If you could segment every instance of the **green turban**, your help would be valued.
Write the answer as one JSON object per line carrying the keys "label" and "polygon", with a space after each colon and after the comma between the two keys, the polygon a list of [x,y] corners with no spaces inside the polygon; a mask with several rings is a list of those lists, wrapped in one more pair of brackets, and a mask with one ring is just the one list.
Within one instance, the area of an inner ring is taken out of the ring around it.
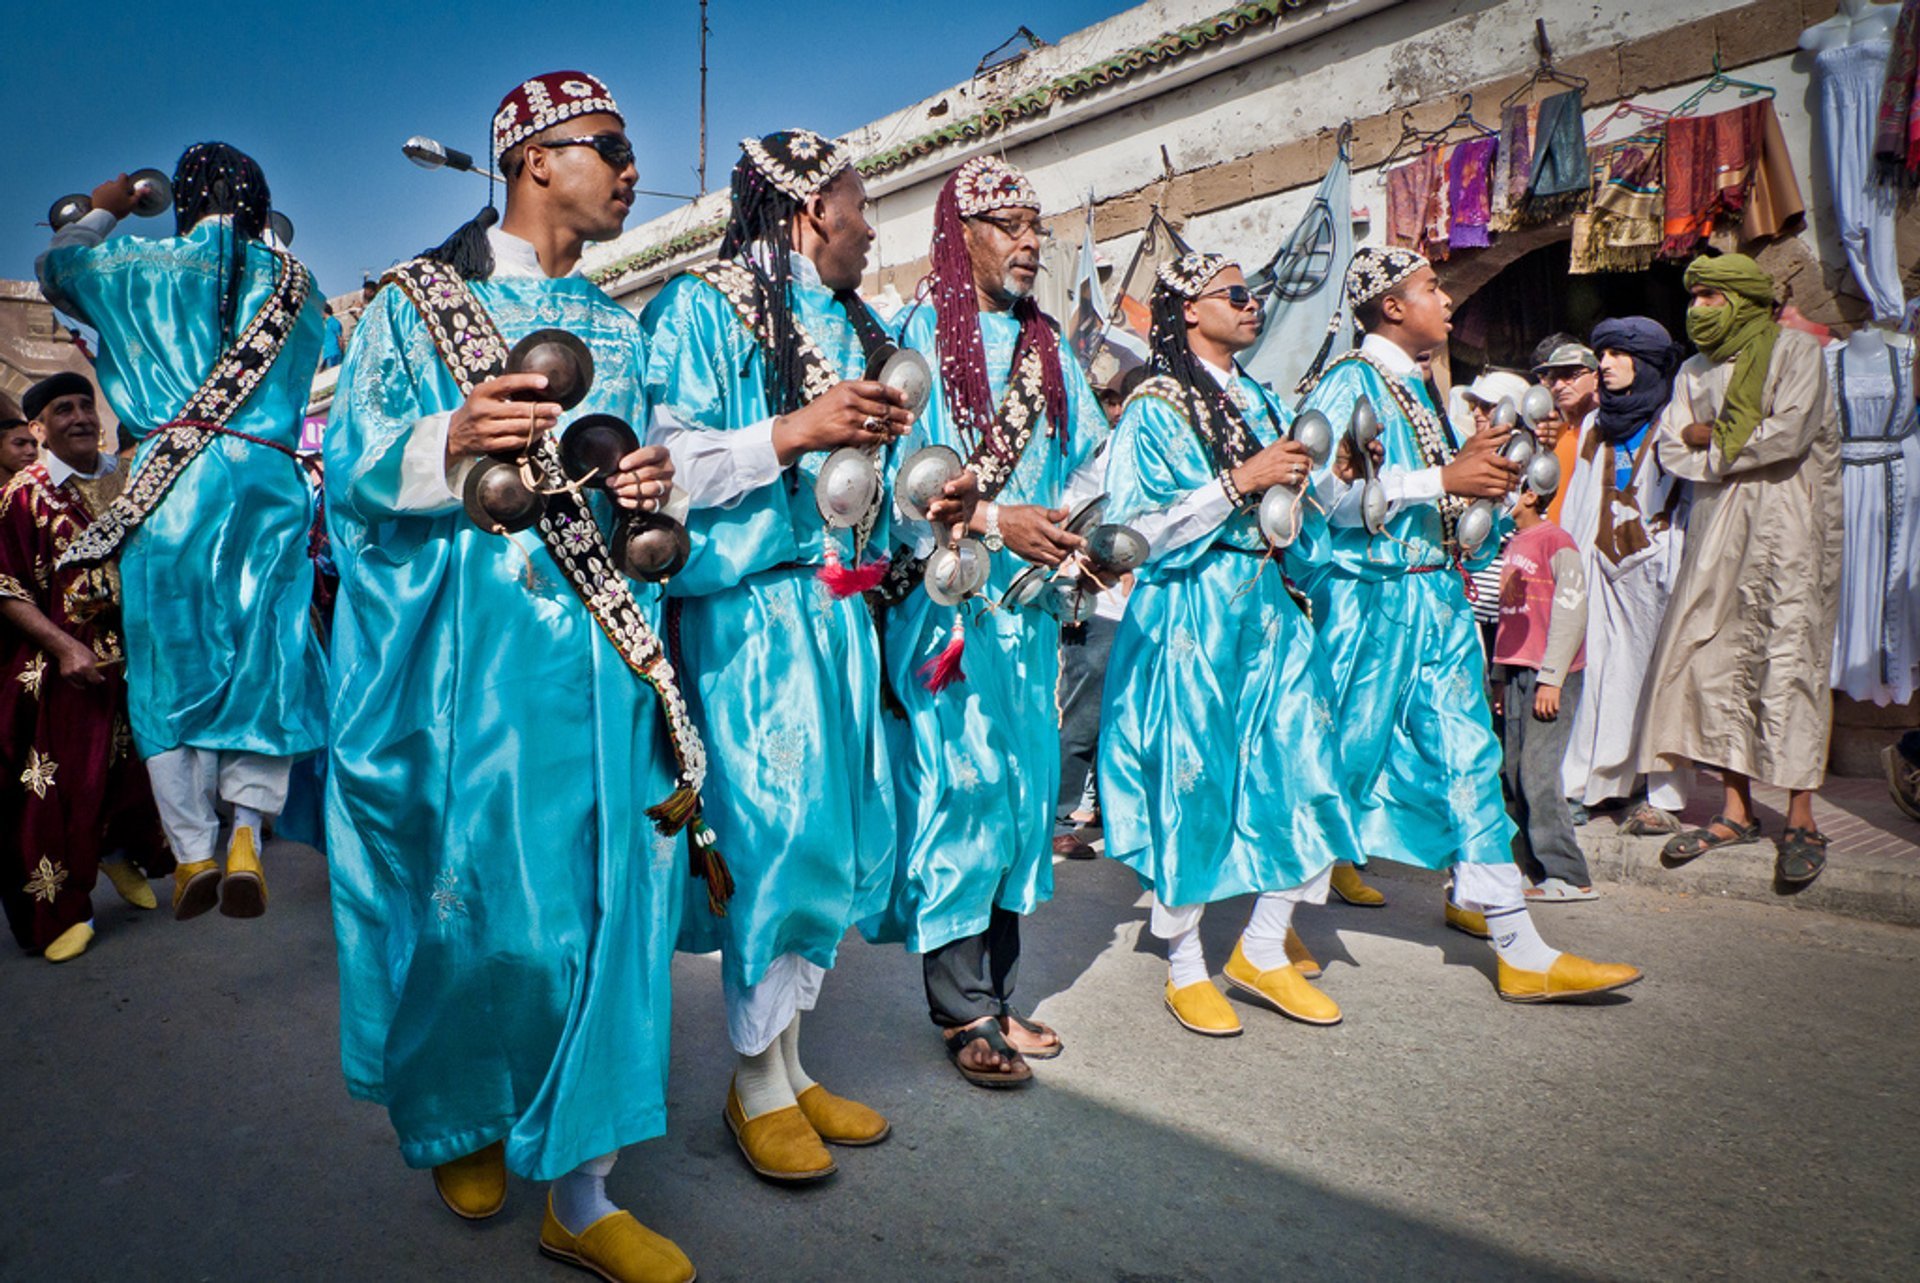
{"label": "green turban", "polygon": [[1727,301],[1720,307],[1690,306],[1686,319],[1687,333],[1700,351],[1716,364],[1734,358],[1735,366],[1721,410],[1712,427],[1713,441],[1729,465],[1762,421],[1765,381],[1779,328],[1773,314],[1775,281],[1750,257],[1739,254],[1695,258],[1687,267],[1683,279],[1688,288],[1703,287],[1721,292]]}

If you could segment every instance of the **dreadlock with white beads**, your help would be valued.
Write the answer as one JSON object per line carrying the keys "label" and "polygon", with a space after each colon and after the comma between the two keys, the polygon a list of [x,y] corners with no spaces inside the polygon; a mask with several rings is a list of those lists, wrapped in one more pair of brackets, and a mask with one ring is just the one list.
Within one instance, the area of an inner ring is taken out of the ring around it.
{"label": "dreadlock with white beads", "polygon": [[262,240],[271,207],[271,194],[262,169],[251,157],[226,143],[206,142],[188,146],[178,161],[172,179],[177,234],[185,235],[207,218],[227,216],[230,221],[223,229],[217,290],[219,330],[224,344],[231,344],[236,333],[240,297],[244,287],[247,242]]}
{"label": "dreadlock with white beads", "polygon": [[1159,268],[1150,298],[1149,373],[1169,377],[1180,385],[1187,399],[1189,417],[1197,433],[1204,438],[1215,470],[1225,474],[1260,448],[1226,393],[1192,350],[1185,313],[1186,304],[1199,298],[1212,280],[1234,263],[1220,254],[1193,251]]}

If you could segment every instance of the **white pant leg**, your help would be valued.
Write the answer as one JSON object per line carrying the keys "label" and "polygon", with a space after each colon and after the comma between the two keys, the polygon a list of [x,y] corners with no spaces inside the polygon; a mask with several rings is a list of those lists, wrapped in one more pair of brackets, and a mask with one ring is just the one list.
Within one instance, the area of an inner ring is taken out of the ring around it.
{"label": "white pant leg", "polygon": [[1686,805],[1694,772],[1690,768],[1685,770],[1652,772],[1647,776],[1648,800],[1651,805],[1661,810],[1677,815]]}
{"label": "white pant leg", "polygon": [[215,806],[215,790],[219,767],[217,753],[183,746],[148,758],[145,763],[163,829],[179,863],[215,859],[220,821]]}
{"label": "white pant leg", "polygon": [[1167,905],[1155,895],[1149,919],[1148,930],[1156,939],[1171,940],[1198,928],[1206,907],[1203,903],[1175,908]]}
{"label": "white pant leg", "polygon": [[1207,905],[1199,904],[1175,908],[1166,905],[1155,895],[1149,919],[1149,933],[1168,942],[1169,979],[1177,990],[1210,978],[1198,929]]}
{"label": "white pant leg", "polygon": [[269,817],[278,815],[284,807],[288,790],[292,759],[241,752],[218,753],[218,792],[220,799],[234,806],[251,808]]}
{"label": "white pant leg", "polygon": [[730,1039],[737,1052],[751,1057],[765,1052],[791,1023],[798,1011],[811,1010],[817,1000],[825,970],[795,954],[789,953],[776,958],[756,984],[739,986],[733,979],[731,970],[723,967],[723,985]]}
{"label": "white pant leg", "polygon": [[1464,909],[1482,913],[1525,906],[1522,877],[1518,866],[1510,862],[1491,864],[1461,862],[1452,866],[1454,884],[1452,896],[1455,904]]}

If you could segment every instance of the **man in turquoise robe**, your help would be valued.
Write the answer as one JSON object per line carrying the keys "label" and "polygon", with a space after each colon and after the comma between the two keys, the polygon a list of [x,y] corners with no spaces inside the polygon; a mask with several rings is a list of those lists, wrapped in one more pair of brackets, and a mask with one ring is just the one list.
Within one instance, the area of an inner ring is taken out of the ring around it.
{"label": "man in turquoise robe", "polygon": [[[1062,527],[1070,504],[1097,491],[1106,420],[1085,377],[1031,297],[1043,236],[1039,201],[1027,177],[993,157],[979,157],[964,164],[943,188],[936,204],[930,298],[905,315],[901,342],[926,355],[937,376],[932,398],[898,456],[932,443],[950,447],[973,465],[982,501],[969,523],[990,553],[990,574],[980,595],[955,607],[938,605],[918,586],[886,612],[883,651],[889,685],[905,713],[889,723],[900,837],[891,902],[864,930],[874,940],[899,940],[923,956],[930,1013],[963,1075],[985,1086],[1025,1082],[1032,1074],[1024,1059],[1057,1056],[1062,1045],[1052,1029],[1017,1016],[1010,1005],[1019,955],[1019,918],[1052,896],[1051,834],[1060,760],[1056,693],[1060,624],[1038,608],[997,609],[1013,578],[1030,564],[1059,565],[1084,542]],[[931,553],[935,532],[924,523],[902,523],[895,560]]]}
{"label": "man in turquoise robe", "polygon": [[829,1175],[836,1165],[821,1141],[862,1146],[886,1139],[890,1126],[878,1112],[827,1092],[804,1073],[799,1056],[800,1013],[811,1009],[848,927],[885,908],[896,839],[891,775],[882,723],[878,642],[861,590],[875,582],[885,563],[861,560],[887,545],[877,488],[874,513],[848,530],[829,526],[814,491],[829,450],[859,446],[879,455],[911,421],[899,391],[865,379],[869,356],[891,344],[856,292],[874,234],[864,215],[865,185],[843,147],[798,128],[746,141],[732,178],[732,215],[719,262],[671,279],[642,315],[649,342],[648,397],[699,435],[693,448],[726,463],[741,494],[734,502],[693,515],[690,562],[672,584],[680,667],[692,688],[689,704],[710,753],[709,818],[737,882],[724,919],[691,906],[683,932],[684,948],[720,952],[729,1032],[738,1057],[724,1118],[752,1169],[773,1181],[806,1181]]}
{"label": "man in turquoise robe", "polygon": [[[132,733],[176,857],[174,907],[178,918],[191,918],[216,905],[229,916],[254,917],[265,910],[268,891],[258,856],[261,827],[284,806],[291,764],[325,744],[324,657],[309,618],[313,574],[307,553],[313,501],[295,451],[322,336],[322,312],[306,267],[263,241],[271,193],[257,163],[224,143],[188,147],[173,176],[177,236],[106,238],[134,209],[137,191],[125,174],[94,189],[91,212],[56,232],[37,269],[49,300],[99,332],[97,377],[124,430],[140,444],[127,489],[68,556],[77,562],[118,558]],[[273,353],[264,371],[221,360],[244,344],[250,354]],[[232,810],[223,881],[216,800]]]}
{"label": "man in turquoise robe", "polygon": [[[677,1247],[610,1203],[603,1183],[620,1148],[663,1133],[670,1019],[670,963],[688,865],[680,840],[658,830],[647,812],[676,791],[675,758],[699,758],[668,669],[657,698],[609,637],[606,609],[628,595],[657,645],[660,591],[614,573],[605,556],[606,498],[589,491],[599,532],[575,522],[502,536],[482,529],[462,509],[463,482],[484,454],[514,454],[535,434],[561,426],[559,404],[539,401],[541,374],[489,376],[464,394],[411,292],[384,286],[354,329],[326,442],[327,510],[341,580],[334,625],[333,747],[327,781],[328,840],[341,980],[342,1058],[350,1092],[386,1105],[409,1166],[432,1167],[440,1196],[464,1218],[492,1216],[505,1200],[505,1169],[551,1184],[539,1248],[609,1279],[690,1280],[693,1268]],[[507,344],[556,325],[582,340],[594,359],[591,386],[569,419],[599,413],[646,425],[645,354],[638,321],[577,271],[584,243],[619,233],[638,178],[620,114],[604,84],[580,72],[557,72],[526,82],[505,99],[494,122],[494,155],[509,188],[504,220],[491,227],[490,209],[426,258],[462,279]],[[610,486],[623,505],[663,498],[674,470],[657,444],[627,454]],[[553,548],[598,560],[593,584],[577,590]]]}
{"label": "man in turquoise robe", "polygon": [[[1237,1036],[1242,1024],[1210,977],[1198,929],[1208,903],[1251,893],[1257,896],[1250,920],[1224,970],[1227,981],[1303,1023],[1328,1026],[1341,1020],[1339,1006],[1309,982],[1320,970],[1291,928],[1296,903],[1325,903],[1332,864],[1359,854],[1338,763],[1331,680],[1307,616],[1287,588],[1278,548],[1263,534],[1256,511],[1264,492],[1278,486],[1300,492],[1312,468],[1306,447],[1285,437],[1293,416],[1234,360],[1260,335],[1260,312],[1237,263],[1197,250],[1162,266],[1153,291],[1150,376],[1128,400],[1108,451],[1109,519],[1133,526],[1151,545],[1108,660],[1099,772],[1108,855],[1132,867],[1154,896],[1148,930],[1168,944],[1167,1006],[1181,1026],[1208,1037]],[[1324,538],[1324,517],[1307,497],[1295,497],[1299,527],[1286,535]]]}
{"label": "man in turquoise robe", "polygon": [[1446,912],[1449,924],[1490,939],[1496,952],[1499,995],[1513,1002],[1553,1001],[1617,989],[1640,978],[1635,967],[1590,961],[1546,946],[1529,917],[1500,781],[1501,749],[1488,713],[1481,646],[1466,591],[1466,574],[1492,557],[1499,544],[1498,529],[1473,554],[1462,551],[1453,531],[1473,499],[1501,499],[1516,485],[1519,470],[1498,452],[1508,433],[1492,429],[1456,447],[1416,358],[1442,345],[1451,329],[1451,304],[1428,261],[1410,251],[1364,247],[1355,254],[1344,281],[1347,298],[1365,341],[1310,378],[1304,407],[1318,410],[1344,432],[1361,397],[1372,405],[1380,426],[1385,524],[1377,535],[1366,529],[1366,486],[1349,484],[1329,512],[1330,541],[1304,577],[1335,683],[1342,764],[1365,852],[1433,869],[1451,868],[1453,884]]}

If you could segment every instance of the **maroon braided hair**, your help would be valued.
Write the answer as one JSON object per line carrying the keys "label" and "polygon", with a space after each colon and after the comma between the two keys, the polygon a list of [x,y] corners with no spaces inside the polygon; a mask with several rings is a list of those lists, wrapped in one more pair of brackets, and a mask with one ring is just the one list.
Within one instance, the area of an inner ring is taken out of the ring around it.
{"label": "maroon braided hair", "polygon": [[[980,325],[973,269],[956,197],[957,174],[949,178],[936,200],[929,280],[936,313],[936,343],[945,405],[964,441],[997,440],[990,434],[995,417]],[[1064,454],[1066,447],[1067,408],[1058,335],[1031,295],[1016,302],[1012,311],[1021,328],[1012,363],[1016,369],[1030,348],[1036,348],[1042,358],[1044,396],[1047,415]]]}

